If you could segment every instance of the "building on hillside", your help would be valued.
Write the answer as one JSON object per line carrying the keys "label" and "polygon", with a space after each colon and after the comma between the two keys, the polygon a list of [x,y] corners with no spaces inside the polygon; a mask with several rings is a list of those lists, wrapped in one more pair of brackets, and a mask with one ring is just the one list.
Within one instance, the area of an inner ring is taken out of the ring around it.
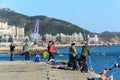
{"label": "building on hillside", "polygon": [[89,35],[87,36],[89,40],[88,39],[89,43],[95,44],[99,43],[99,39],[97,35],[96,36],[96,33],[94,37],[90,37]]}
{"label": "building on hillside", "polygon": [[56,35],[47,34],[43,37],[45,37],[47,42],[50,40],[51,40],[62,43],[67,43],[65,44],[69,43],[74,42],[72,41],[79,43],[81,43],[83,41],[83,37],[81,33],[77,34],[78,33],[71,34],[73,35],[68,35],[61,33]]}
{"label": "building on hillside", "polygon": [[17,36],[24,37],[24,28],[20,28],[15,26],[8,25],[8,24],[9,23],[5,22],[6,23],[0,22],[0,35],[6,35],[13,36]]}

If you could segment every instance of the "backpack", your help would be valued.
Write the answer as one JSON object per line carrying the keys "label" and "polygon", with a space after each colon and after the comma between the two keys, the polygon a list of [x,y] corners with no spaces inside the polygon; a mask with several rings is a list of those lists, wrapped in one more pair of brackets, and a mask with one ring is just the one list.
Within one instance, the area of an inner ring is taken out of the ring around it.
{"label": "backpack", "polygon": [[73,62],[71,61],[68,62],[68,67],[73,67]]}

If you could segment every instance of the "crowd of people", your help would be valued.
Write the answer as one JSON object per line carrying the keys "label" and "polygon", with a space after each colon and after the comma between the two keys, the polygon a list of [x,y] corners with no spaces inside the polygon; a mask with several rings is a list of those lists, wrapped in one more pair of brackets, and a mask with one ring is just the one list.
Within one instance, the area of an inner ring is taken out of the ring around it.
{"label": "crowd of people", "polygon": [[[87,57],[89,54],[90,56],[90,50],[88,44],[89,43],[85,43],[82,47],[81,53],[79,57],[76,49],[76,43],[72,43],[69,49],[69,60],[68,62],[67,69],[72,70],[80,70],[82,72],[88,72],[88,67],[86,62],[87,62],[86,56]],[[53,41],[49,41],[48,43],[48,47],[47,50],[46,50],[40,55],[38,50],[36,49],[35,53],[36,55],[35,62],[40,62],[38,61],[49,59],[46,61],[49,63],[51,59],[54,60],[55,60],[54,55],[57,51],[58,53],[58,49],[56,47],[54,42]],[[24,47],[23,45],[23,50],[22,54],[25,55],[25,60],[30,60],[30,55],[29,50],[30,52],[30,47],[28,43],[25,43]],[[10,57],[10,61],[14,61],[14,51],[15,47],[13,43],[14,42],[11,42],[10,47],[10,54],[11,52]],[[113,77],[112,76],[106,77],[106,75],[109,71],[110,70],[105,70],[101,73],[100,74],[101,78],[103,78],[103,80],[109,80]],[[47,57],[48,55],[48,58]]]}
{"label": "crowd of people", "polygon": [[[42,52],[42,54],[40,54],[40,52],[36,48],[35,54],[37,59],[35,60],[40,61],[40,57],[42,57],[43,60],[46,60],[47,59],[47,55],[48,55],[48,61],[50,61],[50,59],[54,59],[54,53],[58,51],[55,45],[55,46],[53,41],[49,41],[47,50],[45,50]],[[30,47],[29,44],[27,42],[23,45],[23,51],[20,53],[20,55],[24,55],[25,56],[25,60],[30,60]],[[14,49],[15,49],[15,46],[12,41],[9,47],[10,47],[10,61],[14,61]],[[48,54],[49,54],[49,55]],[[38,60],[39,59],[39,60]]]}

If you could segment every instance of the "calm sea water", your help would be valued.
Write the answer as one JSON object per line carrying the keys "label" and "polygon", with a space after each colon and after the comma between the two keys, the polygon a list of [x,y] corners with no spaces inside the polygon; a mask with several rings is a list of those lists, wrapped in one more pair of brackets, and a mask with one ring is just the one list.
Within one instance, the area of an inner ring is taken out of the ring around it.
{"label": "calm sea water", "polygon": [[[94,71],[94,72],[99,73],[101,73],[104,69],[108,68],[106,69],[109,69],[115,65],[115,63],[119,61],[120,59],[120,45],[116,45],[112,46],[101,46],[97,47],[99,46],[90,47],[90,55],[91,53],[90,57],[87,57],[87,63],[90,69],[92,67]],[[114,69],[113,67],[111,71],[110,69],[110,71],[107,75],[107,76],[112,75],[114,76],[114,80],[120,80],[120,73],[119,75],[120,71],[120,68],[118,68],[114,67]],[[69,50],[68,47],[66,47],[58,49],[61,50],[59,51],[65,53],[63,54],[68,54]],[[77,51],[79,55],[81,52],[81,47],[77,47]],[[68,55],[66,55],[67,60],[68,59]]]}
{"label": "calm sea water", "polygon": [[[99,46],[90,47],[90,57],[87,57],[87,63],[89,68],[90,68],[92,67],[94,71],[94,72],[98,73],[102,72],[102,70],[106,68],[108,69],[112,67],[114,66],[117,61],[120,60],[120,45],[116,45],[118,46],[101,46],[97,47]],[[58,60],[68,60],[69,58],[68,53],[69,55],[69,47],[64,47],[57,49],[60,51],[58,52],[64,54],[64,56],[60,56],[57,54],[55,54],[55,59]],[[112,68],[112,71],[111,69],[107,76],[112,75],[114,76],[114,80],[120,80],[120,74],[119,76],[120,70],[120,68],[118,68],[114,67],[115,68]],[[9,60],[9,56],[11,55],[8,54],[0,54],[0,59],[1,61],[6,60],[8,61]],[[14,59],[17,60],[24,60],[24,56],[16,55],[15,55]],[[80,55],[81,51],[81,47],[76,47],[77,49],[78,55]],[[35,56],[30,56],[30,60],[34,60],[35,58]]]}

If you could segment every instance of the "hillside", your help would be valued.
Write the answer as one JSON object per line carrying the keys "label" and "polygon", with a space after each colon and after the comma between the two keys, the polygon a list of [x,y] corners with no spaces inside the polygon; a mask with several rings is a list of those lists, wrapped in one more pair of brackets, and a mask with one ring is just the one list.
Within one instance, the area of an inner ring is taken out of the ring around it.
{"label": "hillside", "polygon": [[[45,16],[29,16],[19,13],[16,12],[8,8],[4,8],[0,9],[0,21],[5,22],[7,21],[8,23],[8,25],[14,25],[20,27],[24,27],[25,29],[25,34],[29,34],[33,32],[34,30],[35,23],[36,19],[39,19],[40,23],[39,28],[39,32],[41,35],[45,35],[46,33],[54,35],[58,33],[71,34],[76,33],[74,32],[78,33],[80,32],[85,35],[89,34],[89,35],[93,36],[94,34],[94,33],[89,31],[82,28],[79,27],[81,26],[78,26],[69,22],[54,18],[52,18]],[[108,42],[106,41],[113,42],[119,42],[120,40],[120,32],[106,32],[108,31],[104,32],[100,34],[97,35],[100,37],[100,41],[101,41]]]}
{"label": "hillside", "polygon": [[106,41],[112,42],[116,42],[119,43],[120,41],[120,32],[112,32],[106,31],[102,33],[99,35],[99,36],[101,40],[105,42]]}
{"label": "hillside", "polygon": [[54,34],[52,35],[59,33],[69,34],[73,34],[74,32],[79,33],[79,32],[87,34],[94,34],[90,32],[91,31],[85,30],[81,28],[76,25],[73,24],[66,21],[61,20],[54,18],[50,18],[46,16],[28,16],[21,14],[9,9],[10,8],[3,8],[1,9],[0,10],[0,21],[7,21],[9,25],[14,25],[20,27],[25,27],[25,33],[28,34],[32,32],[33,32],[36,19],[39,19],[40,21],[39,29],[39,33],[42,35],[47,33],[50,34]]}

